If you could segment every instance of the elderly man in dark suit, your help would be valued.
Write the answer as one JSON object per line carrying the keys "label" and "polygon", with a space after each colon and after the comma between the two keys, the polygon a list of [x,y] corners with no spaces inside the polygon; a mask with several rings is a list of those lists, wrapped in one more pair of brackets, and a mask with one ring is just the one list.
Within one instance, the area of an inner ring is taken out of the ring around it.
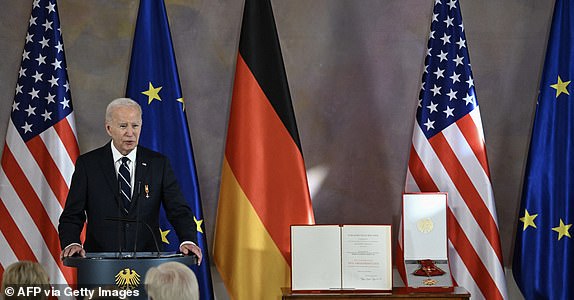
{"label": "elderly man in dark suit", "polygon": [[[184,254],[196,254],[200,263],[202,255],[201,250],[196,244],[196,227],[191,209],[187,204],[181,192],[176,178],[166,157],[161,154],[137,145],[142,124],[141,108],[137,102],[127,98],[120,98],[111,102],[106,109],[105,127],[112,140],[102,147],[81,155],[77,160],[65,207],[59,219],[59,235],[63,258],[75,255],[85,256],[85,251],[93,252],[138,251],[156,251],[154,238],[146,227],[150,226],[156,241],[161,240],[159,234],[159,209],[162,202],[169,221],[173,226],[181,242],[180,251]],[[86,242],[81,246],[80,235],[87,217]],[[137,220],[137,222],[122,222],[117,220]]]}

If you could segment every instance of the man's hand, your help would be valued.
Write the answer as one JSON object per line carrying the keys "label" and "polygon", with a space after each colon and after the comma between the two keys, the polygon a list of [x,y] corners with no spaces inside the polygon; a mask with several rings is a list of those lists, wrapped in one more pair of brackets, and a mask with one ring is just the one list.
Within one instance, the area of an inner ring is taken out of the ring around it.
{"label": "man's hand", "polygon": [[185,255],[191,255],[191,253],[195,254],[197,256],[198,260],[197,262],[198,266],[201,264],[202,258],[202,253],[201,248],[200,248],[196,245],[192,243],[185,243],[180,246],[180,252],[181,252]]}
{"label": "man's hand", "polygon": [[86,252],[85,251],[82,246],[74,244],[67,246],[61,253],[61,259],[62,259],[73,256],[77,254],[82,257],[85,257]]}

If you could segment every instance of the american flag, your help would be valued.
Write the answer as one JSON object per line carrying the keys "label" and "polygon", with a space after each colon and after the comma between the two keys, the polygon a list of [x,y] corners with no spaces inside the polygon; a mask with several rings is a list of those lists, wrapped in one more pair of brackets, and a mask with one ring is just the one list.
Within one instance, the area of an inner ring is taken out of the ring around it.
{"label": "american flag", "polygon": [[67,195],[75,161],[79,154],[62,38],[56,0],[34,0],[25,41],[12,109],[1,160],[0,177],[0,264],[2,273],[9,264],[19,260],[39,261],[48,272],[52,283],[73,283],[72,270],[63,266],[59,258],[60,250],[57,230],[58,220]]}
{"label": "american flag", "polygon": [[405,188],[405,192],[448,192],[448,236],[449,258],[452,274],[456,283],[470,291],[473,299],[506,299],[506,289],[496,212],[491,184],[481,119],[475,89],[459,3],[455,0],[436,0],[433,11],[429,41],[410,153]]}

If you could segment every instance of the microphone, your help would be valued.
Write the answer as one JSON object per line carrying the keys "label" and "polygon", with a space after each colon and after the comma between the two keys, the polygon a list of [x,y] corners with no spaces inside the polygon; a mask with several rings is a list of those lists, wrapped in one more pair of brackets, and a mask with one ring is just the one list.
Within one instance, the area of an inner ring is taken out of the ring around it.
{"label": "microphone", "polygon": [[[138,220],[131,219],[120,217],[106,217],[105,220],[107,221],[111,221],[125,223],[133,223],[138,224],[136,225],[142,224],[147,228],[153,239],[157,253],[157,257],[161,256],[161,252],[156,238],[151,227],[147,223],[138,221]],[[137,227],[136,230],[137,232]],[[135,238],[138,236],[134,237]]]}

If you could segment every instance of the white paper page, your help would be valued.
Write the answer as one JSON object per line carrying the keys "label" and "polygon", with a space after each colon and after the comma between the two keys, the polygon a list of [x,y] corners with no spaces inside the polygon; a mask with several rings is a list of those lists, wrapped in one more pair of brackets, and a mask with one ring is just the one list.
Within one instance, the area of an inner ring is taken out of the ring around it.
{"label": "white paper page", "polygon": [[342,229],[342,253],[343,289],[372,290],[392,290],[391,226],[387,225],[345,225]]}
{"label": "white paper page", "polygon": [[292,260],[292,290],[318,290],[341,289],[341,258],[340,235],[340,227],[337,225],[315,225],[311,226],[291,226]]}

